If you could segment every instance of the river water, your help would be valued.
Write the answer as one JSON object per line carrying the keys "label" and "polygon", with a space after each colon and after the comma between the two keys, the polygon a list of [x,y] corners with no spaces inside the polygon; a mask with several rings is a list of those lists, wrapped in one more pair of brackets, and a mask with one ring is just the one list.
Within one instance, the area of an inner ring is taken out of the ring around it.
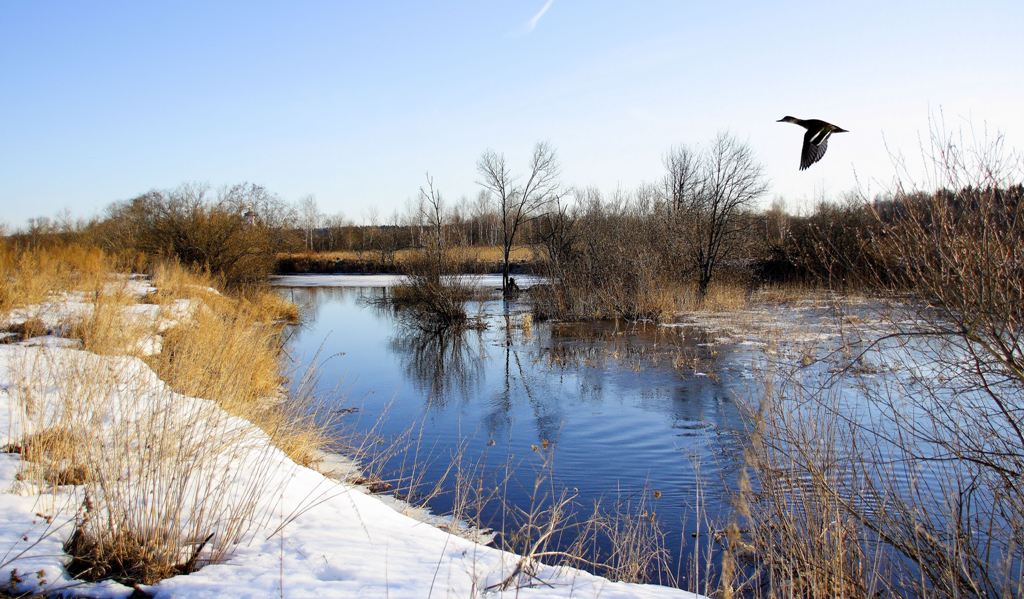
{"label": "river water", "polygon": [[[577,494],[575,508],[588,514],[596,501],[606,506],[627,503],[653,513],[663,531],[673,567],[686,565],[702,510],[716,518],[728,512],[730,485],[741,465],[743,423],[735,398],[752,390],[752,349],[744,344],[713,343],[700,326],[671,327],[621,322],[578,324],[533,322],[526,302],[503,301],[498,293],[467,306],[487,327],[454,335],[427,334],[407,325],[377,301],[386,296],[394,276],[331,276],[284,277],[276,281],[282,294],[300,306],[302,322],[289,336],[288,352],[298,368],[317,365],[316,393],[344,413],[340,426],[374,433],[385,439],[403,439],[414,448],[391,457],[382,469],[383,479],[402,480],[415,475],[426,487],[442,479],[444,488],[455,484],[449,472],[453,455],[502,487],[502,504],[529,507],[537,472],[547,454],[554,488]],[[451,495],[443,492],[429,503],[436,513],[451,509]],[[495,504],[484,515],[485,522],[500,530],[500,506]],[[500,281],[485,277],[476,281],[482,288],[495,288]]]}

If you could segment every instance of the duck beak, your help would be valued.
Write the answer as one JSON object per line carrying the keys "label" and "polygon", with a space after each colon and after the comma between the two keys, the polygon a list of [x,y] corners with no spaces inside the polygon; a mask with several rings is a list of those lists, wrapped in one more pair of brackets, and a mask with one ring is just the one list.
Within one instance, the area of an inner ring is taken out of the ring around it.
{"label": "duck beak", "polygon": [[850,132],[847,130],[839,128],[838,128],[833,132],[837,133]]}

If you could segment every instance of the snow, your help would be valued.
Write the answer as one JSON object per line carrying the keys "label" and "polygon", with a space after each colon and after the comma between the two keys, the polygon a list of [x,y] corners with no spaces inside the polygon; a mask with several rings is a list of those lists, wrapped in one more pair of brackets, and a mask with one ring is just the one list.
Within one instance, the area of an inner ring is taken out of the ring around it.
{"label": "snow", "polygon": [[[23,324],[30,320],[38,320],[50,334],[26,340],[23,344],[78,347],[82,344],[77,340],[64,338],[59,336],[72,328],[74,324],[91,317],[95,309],[94,304],[88,301],[88,294],[81,292],[64,292],[51,295],[46,301],[14,309],[0,319],[0,328],[7,328]],[[117,317],[120,321],[143,331],[132,350],[135,354],[145,356],[158,354],[161,350],[163,341],[161,334],[181,322],[190,318],[199,305],[196,299],[178,299],[161,305],[142,303],[128,303],[119,307]],[[131,279],[120,282],[108,283],[106,291],[115,294],[120,293],[137,300],[143,299],[157,290],[144,281]],[[0,343],[4,343],[16,336],[10,333],[0,333]]]}
{"label": "snow", "polygon": [[[403,514],[374,495],[294,463],[257,427],[223,412],[215,403],[174,393],[141,359],[124,356],[98,356],[67,345],[69,340],[49,339],[0,346],[0,446],[19,440],[26,406],[17,404],[26,384],[32,389],[33,409],[54,417],[66,406],[68,373],[95,372],[104,382],[104,397],[92,397],[88,409],[94,409],[97,440],[114,434],[117,427],[157,418],[184,429],[199,423],[215,431],[231,429],[235,437],[199,468],[224,473],[214,484],[225,484],[229,501],[256,498],[253,526],[223,563],[206,566],[194,573],[172,577],[145,589],[158,597],[387,597],[391,598],[460,597],[694,598],[693,594],[663,587],[617,583],[574,569],[542,566],[534,586],[485,592],[486,588],[504,579],[515,568],[518,556],[478,544]],[[21,581],[8,591],[45,593],[71,588],[78,596],[127,598],[132,589],[113,582],[85,584],[70,578],[64,568],[63,542],[72,534],[76,510],[82,501],[82,487],[43,489],[18,479],[20,456],[0,453],[0,589],[15,580]],[[139,304],[126,307],[127,313],[160,329],[174,318],[185,318],[193,306],[181,304],[171,316],[153,306]],[[68,295],[38,311],[66,316],[89,310],[82,298]]]}

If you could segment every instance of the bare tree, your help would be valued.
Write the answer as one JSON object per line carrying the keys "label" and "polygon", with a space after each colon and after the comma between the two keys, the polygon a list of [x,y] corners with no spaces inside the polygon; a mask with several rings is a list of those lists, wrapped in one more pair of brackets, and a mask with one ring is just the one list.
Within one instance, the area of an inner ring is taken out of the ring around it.
{"label": "bare tree", "polygon": [[730,135],[724,133],[717,136],[710,148],[698,157],[683,148],[674,150],[665,161],[668,169],[668,184],[673,202],[685,213],[690,226],[688,245],[690,258],[697,271],[699,296],[705,296],[712,279],[719,267],[738,247],[742,229],[739,217],[755,200],[767,191],[763,168],[755,159],[750,147]]}
{"label": "bare tree", "polygon": [[664,195],[673,211],[680,211],[685,207],[689,193],[700,187],[700,179],[703,175],[700,155],[684,145],[671,148],[662,160],[667,171],[664,180]]}
{"label": "bare tree", "polygon": [[441,266],[445,260],[444,211],[444,203],[440,191],[435,187],[433,178],[427,173],[425,187],[421,186],[419,191],[420,195],[419,202],[419,220],[427,225],[428,237],[426,245],[428,259],[435,267],[433,271],[439,279],[441,272]]}
{"label": "bare tree", "polygon": [[316,230],[320,225],[322,217],[315,198],[311,193],[299,199],[299,214],[300,224],[304,232],[305,243],[307,251],[314,251],[314,235]]}
{"label": "bare tree", "polygon": [[485,188],[498,206],[501,223],[503,256],[502,289],[505,294],[509,295],[510,254],[518,232],[524,224],[543,214],[550,203],[559,193],[558,177],[560,170],[554,149],[544,141],[535,145],[529,166],[529,173],[523,184],[517,184],[504,156],[491,150],[485,151],[476,165],[481,179],[478,183]]}
{"label": "bare tree", "polygon": [[475,230],[472,235],[473,243],[481,245],[493,245],[497,243],[497,239],[498,219],[495,212],[491,209],[487,191],[481,190],[472,203],[470,209],[471,218],[474,224]]}
{"label": "bare tree", "polygon": [[323,224],[326,230],[326,249],[330,251],[335,251],[341,248],[346,240],[346,230],[351,229],[352,223],[345,217],[343,213],[339,212],[335,214],[325,216]]}

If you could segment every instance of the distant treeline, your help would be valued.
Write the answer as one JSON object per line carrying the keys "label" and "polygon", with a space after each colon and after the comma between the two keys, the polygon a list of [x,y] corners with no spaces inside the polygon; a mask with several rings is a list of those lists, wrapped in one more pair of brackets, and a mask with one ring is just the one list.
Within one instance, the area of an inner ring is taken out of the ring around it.
{"label": "distant treeline", "polygon": [[[116,254],[139,269],[145,269],[149,257],[174,257],[183,264],[211,272],[229,286],[259,283],[275,272],[325,271],[402,272],[398,252],[426,248],[439,233],[446,248],[502,245],[502,214],[483,193],[475,202],[463,201],[439,213],[439,226],[425,217],[422,201],[384,223],[360,225],[321,215],[308,197],[295,206],[258,185],[241,184],[214,191],[205,186],[184,185],[172,190],[150,192],[109,206],[103,214],[89,221],[37,218],[6,237],[15,244],[38,245],[73,241],[98,246]],[[670,184],[657,184],[607,196],[594,189],[568,189],[520,225],[514,244],[533,247],[533,257],[512,261],[512,271],[538,271],[579,282],[585,287],[618,288],[623,301],[645,289],[663,288],[665,282],[701,282],[702,239],[709,234],[697,209],[672,193]],[[879,242],[914,203],[932,206],[937,200],[955,214],[968,214],[982,203],[1002,205],[1009,219],[1024,196],[1024,187],[1018,184],[1002,189],[969,188],[879,196],[869,201],[852,195],[835,202],[822,201],[806,214],[792,214],[779,199],[764,211],[742,206],[730,215],[729,230],[714,271],[745,284],[787,283],[834,288],[862,287],[876,284],[900,266],[889,262]],[[472,271],[499,269],[501,260],[492,258],[460,261],[457,266]],[[317,258],[326,252],[357,252],[359,257]],[[643,315],[643,306],[622,307],[621,315]]]}

